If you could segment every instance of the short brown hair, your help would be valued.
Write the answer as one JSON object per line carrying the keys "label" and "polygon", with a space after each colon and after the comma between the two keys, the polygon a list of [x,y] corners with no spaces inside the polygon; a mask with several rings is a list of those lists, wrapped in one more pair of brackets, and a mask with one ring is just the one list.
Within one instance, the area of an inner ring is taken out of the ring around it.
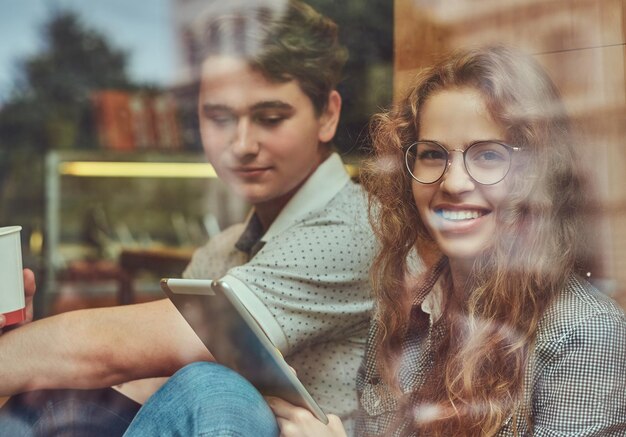
{"label": "short brown hair", "polygon": [[225,13],[211,15],[203,23],[200,44],[203,59],[213,55],[221,55],[238,56],[246,59],[254,69],[258,70],[271,82],[284,82],[296,80],[305,94],[310,98],[318,115],[325,109],[329,94],[337,85],[341,78],[342,70],[348,56],[347,49],[339,43],[337,26],[333,21],[317,12],[310,6],[298,0],[288,0],[282,8],[259,6],[235,9]]}

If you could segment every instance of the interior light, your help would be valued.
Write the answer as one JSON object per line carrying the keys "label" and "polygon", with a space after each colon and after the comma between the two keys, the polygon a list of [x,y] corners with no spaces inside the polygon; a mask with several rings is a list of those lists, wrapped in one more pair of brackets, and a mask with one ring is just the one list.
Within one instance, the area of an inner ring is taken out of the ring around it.
{"label": "interior light", "polygon": [[[68,161],[59,164],[59,174],[67,176],[82,177],[107,177],[150,178],[216,178],[217,176],[212,166],[207,163],[197,163],[189,162],[185,163],[161,162],[118,162],[96,161]],[[357,177],[359,173],[358,166],[347,164],[345,167],[351,177]]]}
{"label": "interior light", "polygon": [[217,177],[216,173],[211,165],[207,163],[139,162],[119,162],[91,161],[72,161],[59,163],[59,173],[62,175],[80,177],[140,177],[144,178],[148,177],[157,178],[213,178]]}

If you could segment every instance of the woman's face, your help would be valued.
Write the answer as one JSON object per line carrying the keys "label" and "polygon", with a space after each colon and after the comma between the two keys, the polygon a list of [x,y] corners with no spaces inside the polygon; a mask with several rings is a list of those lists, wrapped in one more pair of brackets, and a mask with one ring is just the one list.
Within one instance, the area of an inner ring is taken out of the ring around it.
{"label": "woman's face", "polygon": [[496,226],[496,211],[508,194],[507,179],[493,185],[482,185],[472,180],[465,168],[462,154],[452,149],[465,150],[469,144],[481,140],[496,140],[505,141],[505,132],[491,117],[482,96],[474,88],[454,88],[436,92],[428,98],[422,107],[419,121],[420,129],[420,140],[431,140],[442,144],[449,152],[450,164],[442,178],[434,184],[423,184],[413,180],[412,189],[415,203],[421,217],[431,236],[441,250],[452,261],[471,262],[489,245],[495,234]]}

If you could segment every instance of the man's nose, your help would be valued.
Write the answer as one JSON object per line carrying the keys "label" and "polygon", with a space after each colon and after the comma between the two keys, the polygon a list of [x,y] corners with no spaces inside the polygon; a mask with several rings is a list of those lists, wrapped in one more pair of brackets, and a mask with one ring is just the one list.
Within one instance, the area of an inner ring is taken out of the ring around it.
{"label": "man's nose", "polygon": [[252,126],[248,118],[246,117],[242,117],[238,120],[232,143],[232,150],[235,155],[240,156],[244,156],[258,153],[258,144],[255,138]]}

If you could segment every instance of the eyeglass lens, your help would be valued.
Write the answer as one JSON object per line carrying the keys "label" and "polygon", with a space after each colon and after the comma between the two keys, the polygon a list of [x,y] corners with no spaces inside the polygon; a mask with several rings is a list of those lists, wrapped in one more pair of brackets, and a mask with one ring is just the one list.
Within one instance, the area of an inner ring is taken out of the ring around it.
{"label": "eyeglass lens", "polygon": [[[486,141],[474,143],[463,152],[465,168],[470,177],[479,183],[488,185],[498,183],[505,177],[509,170],[511,162],[510,152],[506,146],[493,142]],[[406,150],[405,159],[407,167],[413,178],[422,183],[433,183],[439,180],[445,172],[447,167],[450,153],[446,148],[435,142],[416,142]]]}

